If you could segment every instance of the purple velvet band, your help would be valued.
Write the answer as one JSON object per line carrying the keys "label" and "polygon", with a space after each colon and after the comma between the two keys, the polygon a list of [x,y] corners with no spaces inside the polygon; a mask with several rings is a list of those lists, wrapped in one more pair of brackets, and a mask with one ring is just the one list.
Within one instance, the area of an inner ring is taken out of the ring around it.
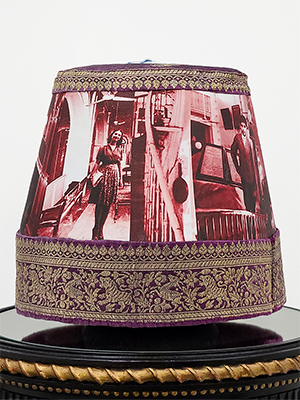
{"label": "purple velvet band", "polygon": [[250,94],[250,90],[247,82],[247,75],[239,71],[228,68],[209,67],[182,65],[154,64],[114,64],[110,65],[98,65],[75,68],[59,72],[54,82],[53,93],[57,93],[69,91],[138,91],[161,90],[178,90],[183,89],[209,91],[221,93],[242,94]]}
{"label": "purple velvet band", "polygon": [[125,64],[106,64],[85,66],[74,68],[68,69],[71,70],[75,69],[85,71],[104,71],[127,70],[137,70],[135,69],[144,70],[158,70],[162,68],[171,68],[174,70],[185,70],[208,71],[216,71],[226,73],[234,73],[242,75],[246,75],[240,71],[236,69],[223,67],[196,66],[192,65],[180,64],[172,64],[150,63],[129,63]]}
{"label": "purple velvet band", "polygon": [[244,318],[271,313],[281,308],[285,302],[285,293],[281,259],[279,230],[270,239],[232,241],[173,242],[162,243],[107,241],[81,241],[77,240],[26,236],[17,233],[17,271],[16,304],[17,311],[25,316],[82,324],[139,327],[190,325]]}

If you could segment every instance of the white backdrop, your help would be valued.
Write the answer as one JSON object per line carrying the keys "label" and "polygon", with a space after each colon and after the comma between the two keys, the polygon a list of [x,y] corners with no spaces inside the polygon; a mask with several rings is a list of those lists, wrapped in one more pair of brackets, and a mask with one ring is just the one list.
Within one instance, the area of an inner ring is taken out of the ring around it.
{"label": "white backdrop", "polygon": [[239,69],[248,75],[272,201],[276,223],[281,232],[288,305],[300,308],[299,284],[300,280],[299,204],[300,142],[299,113],[300,1],[294,0],[71,0],[0,0],[1,26],[1,107],[1,167],[0,172],[1,180],[0,307],[14,304],[15,256],[15,234],[19,226],[33,169],[46,120],[54,78],[59,70],[86,65],[108,63],[124,63],[149,59],[159,63],[174,63],[229,67]]}

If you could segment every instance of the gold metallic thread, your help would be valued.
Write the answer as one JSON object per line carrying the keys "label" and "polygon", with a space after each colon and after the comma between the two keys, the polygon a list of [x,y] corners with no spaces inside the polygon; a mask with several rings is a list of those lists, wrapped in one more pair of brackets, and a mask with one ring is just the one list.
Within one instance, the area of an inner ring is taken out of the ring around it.
{"label": "gold metallic thread", "polygon": [[103,245],[99,247],[63,242],[43,241],[32,238],[18,237],[16,246],[17,252],[16,307],[18,311],[55,318],[91,321],[109,321],[117,323],[135,322],[162,323],[177,321],[211,320],[215,318],[239,318],[257,314],[268,314],[285,303],[284,281],[280,253],[280,240],[278,235],[275,241],[223,243],[217,245],[188,243],[181,247],[177,245],[151,245],[134,247]]}
{"label": "gold metallic thread", "polygon": [[72,69],[59,72],[54,82],[53,93],[65,91],[111,91],[126,90],[130,91],[135,90],[153,90],[176,89],[188,89],[209,91],[241,93],[250,94],[250,89],[248,85],[247,78],[245,74],[237,72],[228,72],[213,70],[190,69],[186,68],[178,69],[171,66],[167,67],[162,67],[155,69],[121,69],[112,71],[98,70],[86,70]]}

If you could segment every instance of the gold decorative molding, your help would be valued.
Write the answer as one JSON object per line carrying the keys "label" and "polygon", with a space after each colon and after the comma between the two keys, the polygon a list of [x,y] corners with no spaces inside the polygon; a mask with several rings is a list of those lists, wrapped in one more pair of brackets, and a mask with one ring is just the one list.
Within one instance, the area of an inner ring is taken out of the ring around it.
{"label": "gold decorative molding", "polygon": [[300,381],[300,378],[288,379],[279,379],[272,383],[266,383],[242,385],[225,387],[221,387],[214,389],[202,389],[198,390],[192,389],[181,390],[183,389],[173,390],[144,390],[142,386],[141,391],[136,390],[130,391],[126,390],[126,386],[123,387],[123,390],[118,391],[114,390],[111,391],[107,390],[99,391],[101,390],[91,390],[67,387],[63,386],[63,387],[47,385],[39,385],[20,382],[16,380],[2,379],[0,376],[0,383],[9,386],[40,392],[45,392],[62,394],[73,395],[71,396],[84,395],[85,397],[92,396],[100,396],[100,398],[105,398],[111,396],[118,398],[122,395],[125,399],[130,396],[146,398],[156,398],[159,396],[173,398],[171,397],[184,398],[188,395],[193,397],[197,396],[197,398],[207,395],[211,395],[238,392],[238,393],[247,392],[251,390],[255,391],[260,389],[262,390],[283,387],[285,391],[289,389],[285,387],[294,384]]}
{"label": "gold decorative molding", "polygon": [[237,380],[243,378],[253,378],[266,375],[271,376],[277,374],[286,374],[291,371],[300,371],[300,355],[293,358],[287,358],[280,360],[274,360],[266,362],[257,362],[248,364],[224,365],[213,367],[208,366],[176,368],[151,368],[151,367],[136,369],[116,369],[106,368],[84,367],[66,365],[46,364],[35,362],[28,362],[20,360],[15,360],[7,358],[0,358],[0,372],[5,371],[11,374],[20,374],[30,378],[39,377],[45,379],[57,379],[61,381],[72,380],[83,382],[95,382],[101,385],[108,383],[113,383],[122,384],[130,382],[141,384],[148,382],[157,382],[162,383],[173,382],[182,383],[188,381],[196,381],[201,382],[209,380],[220,381],[226,379],[232,379]]}
{"label": "gold decorative molding", "polygon": [[189,395],[193,397],[198,396],[212,395],[221,393],[246,392],[253,390],[263,389],[261,390],[283,387],[287,390],[286,386],[294,384],[300,381],[300,378],[288,379],[279,379],[275,382],[271,383],[252,384],[240,386],[219,387],[215,389],[183,390],[178,388],[178,390],[152,390],[150,391],[141,389],[141,391],[136,390],[130,391],[126,390],[126,386],[124,386],[123,390],[118,391],[114,390],[111,391],[107,390],[99,391],[101,390],[91,390],[67,387],[63,386],[64,387],[45,385],[39,385],[20,382],[16,380],[2,379],[0,376],[0,383],[7,385],[7,386],[18,387],[22,389],[33,390],[37,392],[45,392],[63,394],[77,395],[94,396],[100,396],[100,398],[104,398],[110,396],[117,398],[120,396],[126,398],[130,396],[149,398],[155,398],[159,396],[173,398],[171,397],[183,398]]}

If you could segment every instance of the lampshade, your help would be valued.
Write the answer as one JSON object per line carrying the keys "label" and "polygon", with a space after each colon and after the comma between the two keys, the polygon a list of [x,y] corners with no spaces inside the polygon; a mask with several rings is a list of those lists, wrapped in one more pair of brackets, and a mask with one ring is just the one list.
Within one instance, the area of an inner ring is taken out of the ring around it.
{"label": "lampshade", "polygon": [[281,259],[279,232],[275,224],[254,112],[246,75],[234,69],[162,64],[125,64],[121,65],[97,65],[60,71],[55,80],[51,102],[17,240],[16,308],[19,313],[27,316],[79,324],[142,327],[192,325],[250,317],[270,313],[281,308],[286,301]]}

